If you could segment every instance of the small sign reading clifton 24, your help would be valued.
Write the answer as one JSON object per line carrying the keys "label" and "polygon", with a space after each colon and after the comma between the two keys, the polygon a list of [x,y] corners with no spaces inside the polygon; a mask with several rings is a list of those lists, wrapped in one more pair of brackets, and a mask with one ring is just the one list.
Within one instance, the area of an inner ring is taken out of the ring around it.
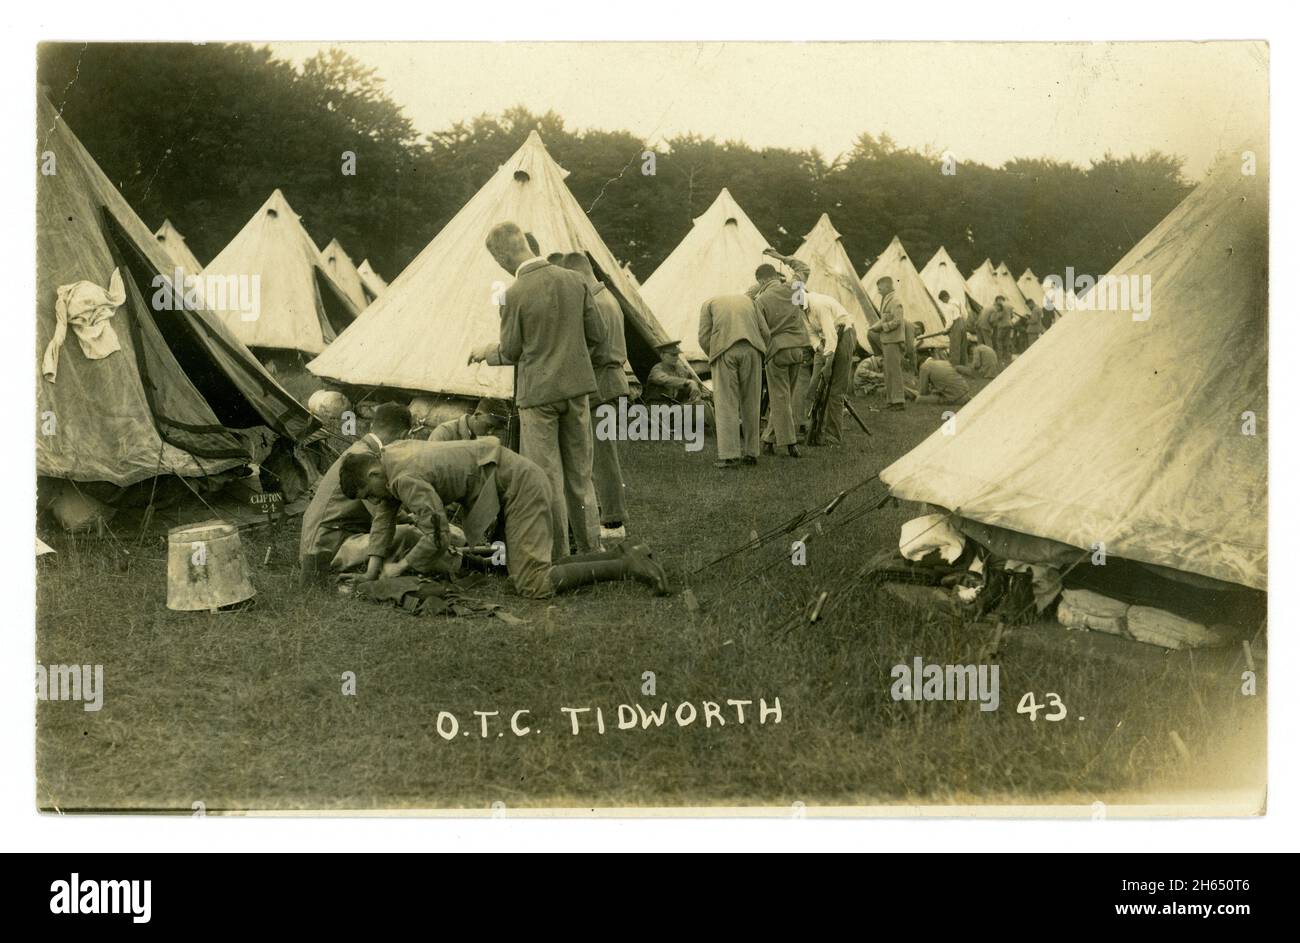
{"label": "small sign reading clifton 24", "polygon": [[283,492],[259,492],[249,496],[249,501],[252,506],[260,508],[265,514],[268,525],[276,524],[277,519],[276,510],[283,504],[284,498]]}

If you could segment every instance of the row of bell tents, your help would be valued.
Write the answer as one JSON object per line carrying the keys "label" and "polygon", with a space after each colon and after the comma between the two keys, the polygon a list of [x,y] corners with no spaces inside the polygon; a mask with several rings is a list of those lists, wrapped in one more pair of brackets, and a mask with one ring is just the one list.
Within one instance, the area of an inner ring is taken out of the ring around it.
{"label": "row of bell tents", "polygon": [[[318,251],[325,268],[358,312],[363,309],[377,298],[387,287],[387,283],[373,268],[367,259],[357,266],[337,239],[332,239],[325,249]],[[156,239],[175,263],[188,273],[201,274],[205,269],[189,248],[185,238],[167,218],[154,234]],[[288,206],[278,189],[253,218],[275,217],[272,204]]]}
{"label": "row of bell tents", "polygon": [[[253,348],[287,348],[315,355],[310,371],[339,383],[465,396],[510,396],[509,370],[465,363],[465,350],[496,336],[496,300],[507,279],[481,246],[492,223],[513,218],[536,237],[544,251],[585,251],[624,309],[632,365],[647,367],[659,343],[678,338],[695,355],[693,321],[704,296],[746,288],[767,241],[725,190],[643,287],[617,263],[564,183],[565,172],[550,158],[535,132],[393,283],[385,287],[366,263],[354,268],[336,242],[320,252],[278,190],[203,273],[265,276],[258,319],[187,302],[159,312],[148,300],[157,277],[196,263],[172,225],[150,233],[45,98],[38,105],[41,150],[57,156],[57,173],[38,176],[37,353],[59,366],[38,382],[37,466],[40,477],[126,487],[163,474],[199,480],[264,457],[279,443],[301,443],[318,424],[257,360]],[[1266,578],[1267,449],[1263,436],[1240,434],[1240,417],[1267,407],[1267,165],[1247,178],[1229,160],[1111,270],[1115,276],[1150,274],[1161,304],[1157,317],[1068,317],[963,408],[959,436],[933,435],[880,474],[895,496],[947,509],[988,540],[1012,542],[1023,560],[1056,560],[1104,541],[1111,554],[1178,574],[1264,589]],[[879,300],[871,296],[874,273],[890,273],[929,330],[930,305],[940,289],[979,307],[1001,293],[1015,309],[1042,290],[1036,279],[984,263],[966,280],[942,248],[918,274],[897,238],[859,280],[829,219],[823,215],[796,253],[814,268],[808,288],[835,295],[863,326],[876,320]],[[79,283],[115,287],[117,272],[124,297],[110,320],[116,347],[87,346],[66,326],[66,291]]]}
{"label": "row of bell tents", "polygon": [[[794,255],[811,266],[807,290],[833,296],[852,316],[859,342],[865,348],[868,331],[878,319],[882,300],[877,285],[880,278],[890,276],[908,319],[922,322],[924,335],[939,335],[949,326],[937,299],[941,290],[973,316],[1001,294],[1016,313],[1026,313],[1025,297],[1032,297],[1040,307],[1044,302],[1043,287],[1028,269],[1018,282],[1010,278],[1004,263],[995,271],[988,260],[974,273],[979,292],[968,284],[943,246],[919,273],[897,236],[860,279],[829,216],[823,214]],[[700,364],[708,360],[697,339],[700,308],[706,300],[720,294],[741,292],[752,283],[757,262],[770,244],[725,188],[708,209],[693,221],[692,229],[646,281],[641,293],[671,333],[682,340],[682,352],[690,362]],[[922,347],[947,347],[947,337],[935,336],[921,342]]]}
{"label": "row of bell tents", "polygon": [[[496,219],[516,219],[544,243],[544,252],[585,250],[630,315],[633,360],[646,367],[653,359],[653,347],[667,339],[680,339],[686,360],[702,369],[707,360],[697,341],[699,308],[711,296],[745,290],[769,243],[725,188],[643,286],[626,266],[619,266],[564,183],[566,172],[553,161],[535,133],[407,268],[392,294],[366,261],[358,268],[336,238],[319,251],[281,192],[277,190],[203,272],[213,278],[257,276],[261,285],[258,317],[241,310],[218,311],[230,331],[264,358],[279,350],[314,356],[307,369],[321,378],[350,387],[382,387],[457,397],[511,396],[510,372],[503,368],[463,363],[465,351],[495,336],[496,298],[504,276],[481,248],[483,236]],[[976,312],[1000,293],[1017,313],[1025,313],[1025,295],[1004,265],[995,270],[987,260],[966,282],[943,247],[919,273],[897,236],[860,279],[830,218],[824,213],[794,254],[811,267],[807,290],[831,295],[851,313],[862,347],[879,314],[878,279],[890,275],[909,319],[923,323],[923,347],[946,347],[946,320],[936,297],[944,287]],[[159,242],[186,271],[198,271],[199,264],[169,220],[155,233]],[[462,315],[445,320],[436,336],[427,330],[429,299],[437,298],[437,308]],[[1018,283],[1041,305],[1044,292],[1028,270]],[[353,326],[363,309],[372,316]]]}

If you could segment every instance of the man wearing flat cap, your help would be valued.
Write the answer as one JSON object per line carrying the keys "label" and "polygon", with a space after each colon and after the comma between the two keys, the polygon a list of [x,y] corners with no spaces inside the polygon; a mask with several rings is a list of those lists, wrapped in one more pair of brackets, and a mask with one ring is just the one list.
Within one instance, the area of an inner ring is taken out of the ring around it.
{"label": "man wearing flat cap", "polygon": [[769,398],[769,419],[763,434],[763,450],[773,452],[782,447],[792,459],[800,457],[797,442],[799,406],[796,392],[802,367],[812,362],[812,343],[807,330],[803,306],[811,269],[803,261],[768,248],[763,254],[789,267],[794,276],[793,281],[786,282],[773,264],[763,262],[755,272],[756,283],[749,292],[768,327],[770,336],[766,353],[765,368]]}

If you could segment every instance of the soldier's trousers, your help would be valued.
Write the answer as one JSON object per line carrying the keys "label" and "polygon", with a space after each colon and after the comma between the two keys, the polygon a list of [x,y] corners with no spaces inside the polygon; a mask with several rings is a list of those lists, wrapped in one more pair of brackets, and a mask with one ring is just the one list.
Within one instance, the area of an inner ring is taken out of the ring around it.
{"label": "soldier's trousers", "polygon": [[553,557],[557,559],[569,554],[568,532],[571,521],[579,553],[597,549],[591,530],[591,522],[597,519],[589,504],[594,492],[592,481],[592,436],[588,396],[583,396],[520,409],[520,454],[539,466],[551,483],[553,494],[551,510],[552,522]]}
{"label": "soldier's trousers", "polygon": [[[626,521],[624,498],[625,488],[618,451],[617,438],[607,440],[595,435],[596,419],[593,408],[603,405],[593,400],[592,428],[593,432],[592,455],[592,475],[596,498],[599,508],[599,522],[608,525],[616,522],[621,523]],[[605,404],[617,410],[619,399],[615,399]]]}
{"label": "soldier's trousers", "polygon": [[551,483],[543,469],[533,462],[503,450],[495,475],[504,521],[507,568],[516,591],[522,595],[534,598],[548,597],[553,593],[550,575],[553,554]]}
{"label": "soldier's trousers", "polygon": [[772,440],[779,448],[795,444],[797,440],[797,427],[795,415],[795,395],[800,372],[805,358],[806,347],[790,347],[778,351],[767,361],[766,372],[769,397],[768,425],[763,435],[764,440]]}
{"label": "soldier's trousers", "polygon": [[899,343],[885,343],[884,348],[884,373],[885,399],[888,404],[903,404],[905,400],[902,366],[903,344]]}
{"label": "soldier's trousers", "polygon": [[718,459],[735,459],[743,456],[758,457],[759,445],[762,371],[763,366],[761,353],[747,341],[740,341],[730,347],[711,363],[717,426],[716,430]]}

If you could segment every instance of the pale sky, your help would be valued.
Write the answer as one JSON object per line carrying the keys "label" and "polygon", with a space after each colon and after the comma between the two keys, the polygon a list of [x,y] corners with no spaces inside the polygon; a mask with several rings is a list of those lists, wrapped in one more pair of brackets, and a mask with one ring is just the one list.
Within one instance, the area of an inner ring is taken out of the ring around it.
{"label": "pale sky", "polygon": [[275,53],[298,63],[320,49],[336,44],[375,69],[421,133],[521,104],[538,114],[554,109],[571,129],[627,130],[651,142],[683,133],[742,140],[753,146],[818,147],[828,160],[849,149],[859,132],[887,133],[904,146],[950,149],[955,156],[996,166],[1011,157],[1047,157],[1082,164],[1109,151],[1121,156],[1157,149],[1187,157],[1187,173],[1196,179],[1221,147],[1231,147],[1267,121],[1268,49],[1263,43],[1080,43],[1076,44],[910,43],[273,43]]}

